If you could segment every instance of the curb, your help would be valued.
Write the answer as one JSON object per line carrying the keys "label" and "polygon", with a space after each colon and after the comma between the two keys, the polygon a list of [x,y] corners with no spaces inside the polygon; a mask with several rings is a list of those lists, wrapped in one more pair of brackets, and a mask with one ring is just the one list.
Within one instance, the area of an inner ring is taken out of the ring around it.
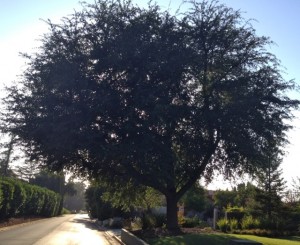
{"label": "curb", "polygon": [[123,243],[123,244],[130,245],[150,245],[144,241],[125,229],[122,229],[121,232],[121,239]]}
{"label": "curb", "polygon": [[95,227],[96,225],[98,229],[104,232],[106,236],[112,238],[117,242],[122,245],[126,245],[126,244],[122,242],[121,238],[114,233],[113,230],[110,230],[103,226],[100,222],[101,221],[96,220],[95,222],[94,220]]}
{"label": "curb", "polygon": [[117,242],[122,245],[150,245],[144,241],[136,236],[134,234],[123,228],[121,229],[108,229],[101,224],[103,223],[95,219],[94,223],[97,228],[105,233],[105,235],[109,237],[114,239]]}
{"label": "curb", "polygon": [[114,233],[109,230],[108,231],[104,231],[107,235],[115,239],[118,243],[122,245],[126,245],[126,244],[122,242],[121,237],[119,237],[119,236],[114,234]]}

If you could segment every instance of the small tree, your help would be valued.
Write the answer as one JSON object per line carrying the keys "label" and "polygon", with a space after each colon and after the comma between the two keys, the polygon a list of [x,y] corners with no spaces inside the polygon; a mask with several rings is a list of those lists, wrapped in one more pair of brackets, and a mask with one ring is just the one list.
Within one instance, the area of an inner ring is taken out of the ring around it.
{"label": "small tree", "polygon": [[261,212],[267,215],[268,220],[271,220],[273,215],[278,215],[282,207],[282,195],[286,187],[286,181],[281,177],[282,173],[282,169],[279,169],[281,162],[281,160],[278,152],[269,152],[264,169],[260,171],[256,174],[258,183],[258,188],[257,192],[256,199],[259,203]]}

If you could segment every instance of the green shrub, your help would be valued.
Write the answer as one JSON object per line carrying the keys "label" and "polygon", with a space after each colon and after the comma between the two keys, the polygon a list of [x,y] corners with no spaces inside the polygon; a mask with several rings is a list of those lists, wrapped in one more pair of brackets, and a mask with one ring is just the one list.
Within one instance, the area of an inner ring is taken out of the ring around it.
{"label": "green shrub", "polygon": [[251,216],[246,216],[242,219],[241,223],[241,227],[243,230],[246,229],[256,229],[260,227],[260,222],[259,220],[254,218]]}
{"label": "green shrub", "polygon": [[221,219],[220,218],[217,222],[217,225],[219,229],[223,232],[226,232],[230,229],[228,220],[224,218]]}
{"label": "green shrub", "polygon": [[148,229],[154,228],[156,226],[156,222],[155,217],[153,214],[143,214],[142,217],[142,228],[143,230]]}
{"label": "green shrub", "polygon": [[32,201],[34,193],[34,189],[33,185],[27,185],[25,189],[26,195],[26,201],[24,205],[24,207],[23,214],[26,215],[33,215],[34,213],[34,209],[32,207]]}
{"label": "green shrub", "polygon": [[3,219],[23,215],[31,215],[44,216],[48,217],[57,215],[59,212],[59,204],[61,200],[61,196],[58,194],[45,188],[40,187],[32,185],[22,181],[11,178],[0,177],[0,218]]}
{"label": "green shrub", "polygon": [[238,220],[236,219],[230,219],[229,221],[229,225],[230,231],[233,231],[238,229]]}
{"label": "green shrub", "polygon": [[285,214],[286,220],[285,230],[292,231],[300,231],[300,211],[290,210],[289,212]]}
{"label": "green shrub", "polygon": [[203,229],[206,228],[211,228],[211,226],[208,222],[201,220],[199,220],[199,222],[198,227]]}
{"label": "green shrub", "polygon": [[1,184],[0,186],[2,193],[3,197],[1,205],[0,213],[0,217],[3,218],[7,218],[11,217],[12,208],[11,210],[11,208],[13,200],[14,186],[9,182],[5,180],[1,180]]}
{"label": "green shrub", "polygon": [[[283,220],[285,219],[279,217],[273,216],[273,217],[269,219],[270,218],[264,217],[260,218],[260,228],[264,229],[273,230],[285,230],[287,226],[286,224],[286,220]],[[287,218],[288,220],[288,217]]]}
{"label": "green shrub", "polygon": [[14,185],[13,199],[11,205],[11,212],[10,216],[16,216],[23,215],[23,207],[26,201],[26,194],[24,186],[21,181],[13,181],[15,182],[10,181],[10,183]]}
{"label": "green shrub", "polygon": [[37,186],[32,186],[32,190],[33,190],[30,202],[30,214],[33,215],[42,215],[42,210],[45,199],[45,196],[43,191],[40,189],[43,189]]}
{"label": "green shrub", "polygon": [[165,223],[166,225],[166,215],[162,214],[144,213],[142,216],[141,220],[142,224],[142,229],[149,229],[153,228],[162,227]]}
{"label": "green shrub", "polygon": [[197,218],[196,216],[192,218],[184,217],[184,220],[182,224],[182,227],[191,228],[196,227],[198,226],[200,221],[198,217]]}
{"label": "green shrub", "polygon": [[3,203],[4,197],[2,192],[1,183],[1,179],[0,181],[0,210],[1,210]]}
{"label": "green shrub", "polygon": [[166,224],[167,220],[166,218],[166,214],[153,214],[155,218],[155,227],[162,227]]}
{"label": "green shrub", "polygon": [[57,211],[60,204],[60,199],[58,194],[54,192],[49,190],[45,190],[44,195],[45,195],[44,204],[41,213],[43,216],[50,217],[55,216],[59,214]]}
{"label": "green shrub", "polygon": [[65,208],[63,208],[61,213],[62,215],[67,214],[71,214],[71,211]]}

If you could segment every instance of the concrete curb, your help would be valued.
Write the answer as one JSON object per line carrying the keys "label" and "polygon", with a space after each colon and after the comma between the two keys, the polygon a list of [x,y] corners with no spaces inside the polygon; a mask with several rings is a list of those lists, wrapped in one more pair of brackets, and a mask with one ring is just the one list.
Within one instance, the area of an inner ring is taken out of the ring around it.
{"label": "concrete curb", "polygon": [[122,245],[126,245],[126,244],[122,242],[121,237],[121,235],[117,235],[116,233],[111,230],[108,230],[104,232],[106,233],[106,234],[111,237],[115,239],[118,243]]}
{"label": "concrete curb", "polygon": [[94,220],[94,224],[98,227],[97,228],[100,230],[104,232],[106,236],[112,238],[117,242],[122,245],[127,245],[125,244],[121,241],[121,236],[119,236],[115,233],[117,233],[116,230],[112,230],[108,229],[101,224],[103,223],[97,220],[95,222]]}
{"label": "concrete curb", "polygon": [[121,232],[121,240],[124,244],[129,245],[149,245],[149,244],[137,237],[133,234],[125,229],[122,229]]}
{"label": "concrete curb", "polygon": [[94,223],[98,228],[106,234],[106,236],[113,238],[115,241],[122,245],[150,245],[144,241],[125,229],[109,229],[105,227],[101,221],[95,220]]}

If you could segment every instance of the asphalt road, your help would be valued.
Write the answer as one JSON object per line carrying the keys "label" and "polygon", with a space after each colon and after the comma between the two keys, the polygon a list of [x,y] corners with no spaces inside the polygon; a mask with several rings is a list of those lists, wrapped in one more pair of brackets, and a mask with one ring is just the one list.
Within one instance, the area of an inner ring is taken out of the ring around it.
{"label": "asphalt road", "polygon": [[75,215],[70,215],[42,220],[9,228],[9,229],[0,231],[0,245],[95,245],[93,244],[102,245],[113,245],[118,244],[115,240],[102,231],[99,231],[86,214],[79,214]]}

